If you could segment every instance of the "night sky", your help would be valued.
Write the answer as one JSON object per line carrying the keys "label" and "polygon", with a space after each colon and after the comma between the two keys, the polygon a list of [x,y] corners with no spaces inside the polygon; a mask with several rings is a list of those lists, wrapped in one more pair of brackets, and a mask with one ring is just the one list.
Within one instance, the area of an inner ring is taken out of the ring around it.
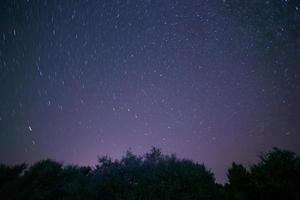
{"label": "night sky", "polygon": [[50,158],[69,164],[94,165],[99,154],[119,158],[129,149],[138,154],[143,154],[153,146],[160,148],[166,154],[174,153],[181,158],[188,158],[204,164],[214,172],[218,181],[225,181],[226,170],[233,161],[249,164],[255,161],[260,152],[269,150],[274,146],[300,153],[300,0],[249,1],[243,0],[108,0],[62,1],[1,0],[0,8],[0,162],[10,164],[35,162],[41,159]]}

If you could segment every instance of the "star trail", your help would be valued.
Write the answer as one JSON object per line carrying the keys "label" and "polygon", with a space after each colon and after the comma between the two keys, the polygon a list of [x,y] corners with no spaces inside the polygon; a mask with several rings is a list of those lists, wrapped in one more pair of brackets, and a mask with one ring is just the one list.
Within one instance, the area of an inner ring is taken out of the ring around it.
{"label": "star trail", "polygon": [[143,154],[153,146],[160,148],[165,153],[174,153],[179,156],[203,163],[215,173],[217,180],[223,181],[226,175],[226,170],[233,160],[245,163],[254,162],[259,152],[267,150],[274,146],[300,152],[300,96],[300,1],[287,1],[202,0],[183,1],[175,0],[142,0],[28,1],[3,0],[1,4],[0,19],[0,162],[11,164],[26,162],[31,163],[44,158],[50,158],[67,163],[86,165],[94,165],[97,161],[97,155],[108,155],[118,159],[129,149],[138,154]]}

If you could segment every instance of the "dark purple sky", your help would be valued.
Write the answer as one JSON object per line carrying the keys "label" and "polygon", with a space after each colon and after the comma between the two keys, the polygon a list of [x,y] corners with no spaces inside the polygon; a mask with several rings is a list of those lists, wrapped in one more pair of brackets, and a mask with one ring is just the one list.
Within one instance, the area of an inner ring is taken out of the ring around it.
{"label": "dark purple sky", "polygon": [[1,0],[0,20],[0,162],[13,164],[25,161],[31,163],[44,158],[51,158],[68,163],[91,165],[97,162],[97,155],[108,155],[119,159],[129,147],[134,153],[143,154],[153,146],[161,148],[164,153],[172,153],[204,164],[214,172],[218,181],[224,181],[227,168],[233,160],[247,164],[254,162],[258,154],[274,146],[300,152],[300,88],[299,84],[300,68],[300,3],[296,0],[253,1],[239,0],[201,0],[197,1],[157,0],[48,1],[25,1]]}

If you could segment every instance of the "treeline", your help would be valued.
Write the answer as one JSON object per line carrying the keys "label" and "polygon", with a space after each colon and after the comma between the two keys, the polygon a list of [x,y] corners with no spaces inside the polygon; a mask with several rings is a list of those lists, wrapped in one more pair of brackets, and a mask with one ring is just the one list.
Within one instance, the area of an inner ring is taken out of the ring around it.
{"label": "treeline", "polygon": [[98,163],[94,168],[88,167],[82,167],[71,165],[65,166],[60,163],[50,160],[43,160],[38,162],[31,166],[24,164],[12,166],[0,165],[0,199],[7,200],[13,199],[48,200],[70,199],[75,200],[88,199],[111,200],[157,200],[161,199],[168,200],[212,200],[216,199],[245,200],[264,200],[273,199],[296,200],[300,199],[300,160],[299,156],[292,152],[275,148],[271,151],[261,155],[258,163],[246,168],[242,165],[233,163],[228,172],[228,183],[221,185],[215,182],[214,174],[203,165],[189,160],[179,159],[175,156],[163,155],[159,149],[154,148],[143,156],[137,156],[128,151],[122,159],[113,161],[108,157],[100,157]]}

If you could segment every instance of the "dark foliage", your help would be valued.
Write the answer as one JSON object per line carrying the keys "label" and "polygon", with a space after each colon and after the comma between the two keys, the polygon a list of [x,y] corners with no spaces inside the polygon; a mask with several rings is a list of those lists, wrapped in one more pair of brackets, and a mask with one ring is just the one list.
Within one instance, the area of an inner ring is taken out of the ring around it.
{"label": "dark foliage", "polygon": [[272,152],[262,155],[259,162],[248,169],[241,165],[233,163],[232,167],[228,171],[228,176],[229,182],[224,186],[220,185],[215,182],[214,175],[204,165],[193,162],[189,160],[179,159],[174,156],[163,155],[159,149],[153,148],[143,156],[137,156],[128,151],[122,159],[113,161],[108,157],[100,157],[97,164],[94,168],[73,166],[65,166],[60,163],[50,160],[43,160],[29,167],[25,164],[13,166],[0,165],[0,199],[90,199],[112,200],[125,199],[131,200],[138,199],[142,200],[163,199],[181,200],[194,199],[206,200],[222,199],[300,199],[299,191],[300,165],[299,157],[292,152],[275,149]]}
{"label": "dark foliage", "polygon": [[249,199],[263,200],[270,199],[280,199],[299,200],[300,198],[300,159],[295,153],[274,148],[271,152],[261,155],[258,163],[252,166],[250,166],[248,171],[244,166],[233,163],[231,168],[228,171],[228,175],[229,183],[225,186],[227,198],[230,199],[242,200]]}

